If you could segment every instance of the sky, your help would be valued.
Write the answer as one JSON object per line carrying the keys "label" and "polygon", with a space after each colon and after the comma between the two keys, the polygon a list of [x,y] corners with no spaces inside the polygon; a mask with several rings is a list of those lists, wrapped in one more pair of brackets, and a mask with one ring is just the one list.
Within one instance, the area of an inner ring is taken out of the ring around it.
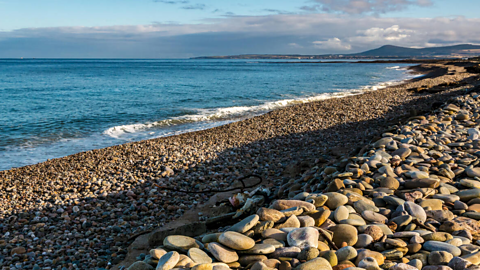
{"label": "sky", "polygon": [[186,58],[198,56],[244,54],[323,54],[338,53],[343,54],[360,52],[388,44],[411,47],[423,47],[442,46],[464,43],[480,44],[480,0],[244,0],[240,1],[234,0],[0,0],[0,58]]}

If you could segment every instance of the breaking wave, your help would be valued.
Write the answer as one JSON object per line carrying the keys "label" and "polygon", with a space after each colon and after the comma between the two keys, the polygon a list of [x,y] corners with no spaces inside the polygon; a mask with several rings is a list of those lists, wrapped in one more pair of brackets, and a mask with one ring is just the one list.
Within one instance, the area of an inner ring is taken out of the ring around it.
{"label": "breaking wave", "polygon": [[361,94],[368,91],[373,91],[385,88],[399,83],[399,81],[389,81],[370,86],[366,86],[359,89],[346,91],[339,90],[339,92],[328,93],[324,93],[317,95],[308,97],[287,99],[266,102],[262,104],[253,106],[238,106],[209,109],[197,109],[195,113],[180,116],[153,122],[132,124],[115,126],[107,129],[102,133],[114,138],[119,138],[123,135],[130,133],[143,132],[153,129],[177,125],[193,123],[234,120],[260,115],[272,110],[297,104],[307,103],[311,102],[324,100],[332,98],[338,98]]}

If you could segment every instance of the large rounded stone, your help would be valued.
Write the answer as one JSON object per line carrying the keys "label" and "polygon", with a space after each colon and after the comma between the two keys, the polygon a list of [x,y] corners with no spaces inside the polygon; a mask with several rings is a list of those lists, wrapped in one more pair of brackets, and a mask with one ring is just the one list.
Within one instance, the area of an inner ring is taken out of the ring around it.
{"label": "large rounded stone", "polygon": [[175,267],[178,262],[180,258],[180,257],[179,253],[175,251],[172,251],[167,253],[160,258],[156,268],[156,270],[169,270]]}
{"label": "large rounded stone", "polygon": [[336,251],[336,255],[339,262],[345,261],[349,261],[357,257],[357,250],[354,248],[350,246],[345,246],[347,247],[340,248],[340,249]]}
{"label": "large rounded stone", "polygon": [[393,141],[393,138],[391,137],[385,137],[383,138],[382,138],[377,141],[373,144],[374,148],[378,148],[386,146],[388,144]]}
{"label": "large rounded stone", "polygon": [[356,248],[364,248],[368,246],[373,243],[373,237],[367,234],[359,234],[358,236],[358,240],[356,244],[355,245]]}
{"label": "large rounded stone", "polygon": [[362,217],[366,220],[370,222],[387,223],[388,219],[388,218],[381,214],[371,211],[368,210],[366,211],[361,212]]}
{"label": "large rounded stone", "polygon": [[[459,196],[461,201],[468,202],[468,201],[476,198],[480,198],[480,189],[468,189],[466,190],[462,190],[456,193],[457,196]],[[435,208],[434,210],[436,210]]]}
{"label": "large rounded stone", "polygon": [[237,253],[233,250],[220,244],[220,243],[213,242],[208,244],[208,249],[213,256],[219,261],[226,263],[231,263],[237,261],[239,258]]}
{"label": "large rounded stone", "polygon": [[298,207],[295,207],[291,208],[284,210],[281,211],[287,218],[292,216],[293,215],[297,216],[301,215],[304,211],[304,208]]}
{"label": "large rounded stone", "polygon": [[226,246],[235,250],[247,250],[253,248],[255,245],[255,241],[249,237],[246,236],[242,234],[232,231],[227,231],[220,235],[219,239],[218,239],[220,243]]}
{"label": "large rounded stone", "polygon": [[328,209],[320,208],[319,211],[315,212],[309,215],[314,219],[315,223],[315,226],[319,227],[324,224],[324,223],[329,217],[331,213],[332,212]]}
{"label": "large rounded stone", "polygon": [[298,247],[302,249],[309,247],[313,247],[317,248],[318,246],[319,233],[318,230],[311,227],[307,227],[303,228],[299,228],[292,231],[288,234],[287,239],[289,245],[292,246]]}
{"label": "large rounded stone", "polygon": [[230,231],[234,231],[240,233],[244,233],[251,229],[256,225],[259,220],[259,216],[255,214],[250,216],[249,216],[244,219],[241,221],[235,224],[227,230]]}
{"label": "large rounded stone", "polygon": [[354,226],[346,224],[340,224],[333,227],[332,226],[331,231],[333,231],[333,242],[339,247],[341,246],[343,242],[346,242],[348,246],[352,246],[355,245],[358,239],[358,232],[356,228]]}
{"label": "large rounded stone", "polygon": [[181,254],[180,253],[180,258],[178,262],[175,266],[174,268],[188,268],[192,267],[197,264],[189,257],[185,255]]}
{"label": "large rounded stone", "polygon": [[400,216],[390,219],[389,223],[390,222],[394,222],[392,223],[398,224],[396,225],[400,227],[403,226],[408,226],[406,225],[410,224],[413,219],[413,217],[409,215],[403,215],[405,216]]}
{"label": "large rounded stone", "polygon": [[285,217],[284,213],[274,209],[266,208],[262,207],[257,211],[257,215],[258,215],[260,220],[263,221],[267,221],[280,222],[284,220],[286,218]]}
{"label": "large rounded stone", "polygon": [[280,248],[285,246],[285,242],[283,241],[278,240],[271,238],[267,238],[262,241],[262,244],[268,244],[274,246],[276,248]]}
{"label": "large rounded stone", "polygon": [[468,176],[473,178],[474,177],[480,177],[480,167],[467,167],[465,170],[465,171]]}
{"label": "large rounded stone", "polygon": [[212,259],[202,250],[197,248],[193,248],[188,251],[188,255],[195,263],[200,264],[205,264],[212,263]]}
{"label": "large rounded stone", "polygon": [[424,178],[420,179],[414,179],[409,181],[405,181],[405,188],[409,189],[422,188],[438,188],[440,184],[440,182],[438,179],[428,178]]}
{"label": "large rounded stone", "polygon": [[308,216],[300,216],[296,217],[298,218],[301,227],[311,227],[315,226],[315,221],[312,217]]}
{"label": "large rounded stone", "polygon": [[313,259],[302,264],[301,264],[294,269],[296,270],[332,270],[332,266],[330,264],[326,259],[319,257],[314,259]]}
{"label": "large rounded stone", "polygon": [[370,257],[367,257],[363,259],[358,263],[358,267],[361,269],[372,270],[381,270],[378,263],[374,258]]}
{"label": "large rounded stone", "polygon": [[328,198],[328,199],[326,203],[327,207],[331,210],[333,210],[340,206],[345,205],[348,201],[348,197],[340,193],[334,192],[325,193],[325,194]]}
{"label": "large rounded stone", "polygon": [[303,249],[298,256],[297,259],[306,261],[311,260],[319,256],[320,252],[318,248],[310,247]]}
{"label": "large rounded stone", "polygon": [[373,241],[377,241],[381,238],[383,237],[384,233],[380,227],[376,225],[371,225],[364,229],[364,234],[370,235],[372,237]]}
{"label": "large rounded stone", "polygon": [[398,180],[392,177],[385,177],[387,178],[383,178],[380,182],[380,186],[395,190],[399,188],[400,185]]}
{"label": "large rounded stone", "polygon": [[425,241],[437,241],[444,242],[453,239],[453,237],[451,234],[444,232],[433,232],[435,233],[430,233],[422,235],[422,237],[424,240]]}
{"label": "large rounded stone", "polygon": [[271,257],[274,258],[279,258],[283,257],[292,258],[297,258],[301,251],[301,249],[297,247],[284,247],[282,248],[277,248],[274,253],[271,254]]}
{"label": "large rounded stone", "polygon": [[468,261],[473,264],[478,265],[480,264],[480,251],[478,251],[476,252],[462,256],[462,258]]}
{"label": "large rounded stone", "polygon": [[268,229],[263,232],[262,233],[263,238],[272,238],[276,240],[285,241],[283,242],[287,241],[287,233],[278,229],[272,228],[270,229]]}
{"label": "large rounded stone", "polygon": [[366,249],[361,249],[363,250],[359,250],[358,253],[355,264],[358,265],[360,261],[368,257],[371,257],[375,259],[379,266],[380,265],[384,264],[384,257],[381,253],[374,251],[373,251]]}
{"label": "large rounded stone", "polygon": [[431,265],[447,265],[450,260],[453,259],[453,255],[445,251],[433,251],[429,254],[428,259],[428,263]]}
{"label": "large rounded stone", "polygon": [[203,235],[202,241],[201,239],[202,243],[218,242],[218,237],[222,234],[220,233],[210,233],[212,234],[208,234],[204,236]]}
{"label": "large rounded stone", "polygon": [[339,206],[334,212],[334,219],[338,222],[340,222],[342,220],[348,219],[349,215],[349,209],[344,206]]}
{"label": "large rounded stone", "polygon": [[461,179],[460,182],[460,184],[466,187],[471,188],[476,188],[480,189],[480,181],[473,180],[469,179]]}
{"label": "large rounded stone", "polygon": [[430,251],[445,251],[450,253],[454,256],[459,256],[461,255],[461,251],[459,248],[447,243],[436,241],[426,241],[423,245],[423,249]]}
{"label": "large rounded stone", "polygon": [[292,215],[283,223],[276,226],[274,226],[278,229],[287,228],[300,228],[301,224],[297,216],[293,215]]}
{"label": "large rounded stone", "polygon": [[168,252],[163,249],[159,248],[156,249],[151,249],[149,252],[150,256],[154,259],[158,260],[159,259]]}
{"label": "large rounded stone", "polygon": [[311,194],[310,196],[306,198],[306,201],[313,201],[313,203],[315,207],[319,207],[323,206],[328,199],[328,197],[322,194]]}
{"label": "large rounded stone", "polygon": [[273,245],[269,244],[261,243],[263,244],[254,244],[256,245],[252,248],[247,250],[240,251],[237,253],[246,254],[255,254],[260,255],[269,254],[274,252],[276,248]]}
{"label": "large rounded stone", "polygon": [[272,208],[278,210],[284,210],[295,207],[299,207],[304,208],[307,212],[315,210],[315,205],[312,205],[314,204],[303,201],[297,200],[277,200],[272,204]]}
{"label": "large rounded stone", "polygon": [[431,207],[432,210],[442,210],[443,201],[438,199],[425,199],[421,201],[420,200],[419,206],[423,208],[427,207]]}
{"label": "large rounded stone", "polygon": [[187,253],[190,248],[199,248],[200,246],[196,243],[195,239],[187,236],[177,235],[172,235],[166,237],[163,242],[163,245],[167,248],[171,250],[181,251],[179,252]]}
{"label": "large rounded stone", "polygon": [[338,260],[335,251],[331,250],[326,250],[328,251],[324,251],[320,252],[319,256],[327,260],[331,266],[336,266],[338,264]]}
{"label": "large rounded stone", "polygon": [[450,268],[449,270],[451,269],[456,270],[462,270],[466,269],[473,264],[468,261],[460,257],[454,257],[448,264],[448,265]]}
{"label": "large rounded stone", "polygon": [[412,216],[418,219],[419,220],[423,223],[426,221],[427,217],[427,215],[424,209],[420,206],[410,201],[406,201],[404,205],[405,205],[405,210]]}
{"label": "large rounded stone", "polygon": [[361,214],[362,212],[367,211],[379,212],[379,209],[375,206],[374,202],[369,200],[363,199],[360,200],[354,203],[354,205],[353,205],[356,211],[356,212]]}

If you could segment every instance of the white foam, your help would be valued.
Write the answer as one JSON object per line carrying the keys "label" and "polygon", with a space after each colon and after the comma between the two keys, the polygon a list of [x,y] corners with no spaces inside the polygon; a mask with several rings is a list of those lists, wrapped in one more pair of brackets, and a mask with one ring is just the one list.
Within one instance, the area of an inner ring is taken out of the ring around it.
{"label": "white foam", "polygon": [[334,98],[339,98],[349,96],[362,94],[368,91],[373,91],[385,88],[399,82],[397,81],[389,81],[370,86],[365,86],[360,89],[350,90],[339,90],[339,92],[328,93],[324,93],[317,95],[308,97],[287,99],[266,102],[262,104],[254,106],[238,106],[209,109],[197,109],[197,114],[185,115],[171,118],[155,122],[124,125],[112,127],[104,131],[104,134],[117,139],[129,133],[143,132],[153,128],[158,128],[182,124],[202,122],[222,121],[239,119],[250,116],[254,116],[262,114],[272,110],[297,104],[306,103]]}

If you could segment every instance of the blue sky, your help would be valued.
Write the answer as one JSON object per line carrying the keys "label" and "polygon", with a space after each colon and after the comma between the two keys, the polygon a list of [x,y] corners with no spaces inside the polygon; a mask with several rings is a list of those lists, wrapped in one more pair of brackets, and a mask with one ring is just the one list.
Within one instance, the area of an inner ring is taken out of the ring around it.
{"label": "blue sky", "polygon": [[478,42],[480,0],[474,0],[272,0],[242,0],[82,0],[0,0],[0,57],[113,57],[170,58],[220,54],[255,53],[291,53],[308,54],[341,53],[360,51],[388,43],[389,44],[418,47]]}

